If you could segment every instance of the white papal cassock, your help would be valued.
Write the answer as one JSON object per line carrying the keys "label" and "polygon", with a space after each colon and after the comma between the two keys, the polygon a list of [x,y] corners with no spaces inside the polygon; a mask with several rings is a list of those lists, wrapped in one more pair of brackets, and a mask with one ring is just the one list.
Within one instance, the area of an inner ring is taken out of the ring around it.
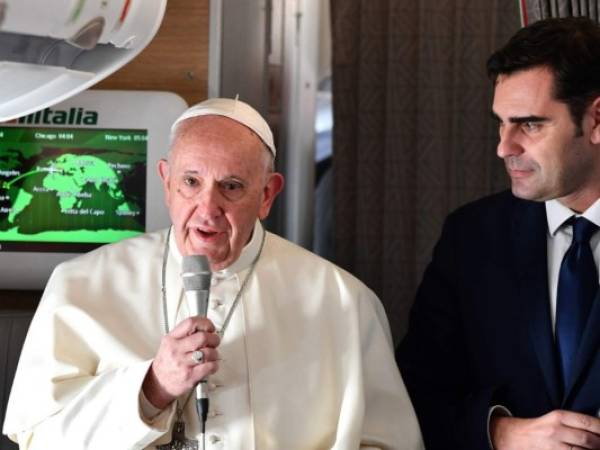
{"label": "white papal cassock", "polygon": [[[219,371],[209,379],[211,409],[207,423],[206,443],[208,449],[355,449],[360,448],[423,449],[418,423],[393,357],[389,328],[382,306],[374,294],[349,273],[287,241],[266,232],[257,221],[252,238],[237,261],[227,269],[213,274],[208,316],[219,330],[265,235],[264,248],[219,347],[222,359]],[[141,385],[164,333],[161,293],[161,270],[167,232],[163,231],[108,245],[58,266],[50,279],[27,336],[12,389],[3,430],[24,449],[94,449],[103,450],[152,448],[170,441],[175,412],[174,405],[149,421],[140,409]],[[189,315],[180,280],[181,257],[171,236],[166,275],[169,328]],[[199,429],[193,400],[188,402],[183,415],[188,438],[199,439]]]}

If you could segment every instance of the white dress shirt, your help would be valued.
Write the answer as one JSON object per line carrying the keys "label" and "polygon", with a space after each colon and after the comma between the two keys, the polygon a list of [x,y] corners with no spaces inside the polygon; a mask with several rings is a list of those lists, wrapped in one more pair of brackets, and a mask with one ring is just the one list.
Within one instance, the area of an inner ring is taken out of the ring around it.
{"label": "white dress shirt", "polygon": [[[564,256],[572,242],[573,230],[573,226],[562,226],[569,218],[575,215],[578,217],[582,216],[600,227],[600,199],[595,202],[582,214],[576,214],[557,200],[553,199],[545,202],[547,221],[548,225],[547,242],[548,284],[550,296],[550,307],[553,331],[555,327],[556,321],[557,291],[560,268]],[[600,234],[597,230],[592,236],[590,240],[590,244],[593,254],[596,267],[599,267],[600,257]]]}

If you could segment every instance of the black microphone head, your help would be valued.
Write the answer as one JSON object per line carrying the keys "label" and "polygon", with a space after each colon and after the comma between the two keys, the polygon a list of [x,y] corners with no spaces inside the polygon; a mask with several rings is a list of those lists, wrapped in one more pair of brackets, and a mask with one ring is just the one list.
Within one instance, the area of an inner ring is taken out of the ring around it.
{"label": "black microphone head", "polygon": [[203,290],[207,291],[210,289],[211,275],[212,275],[207,257],[204,255],[188,255],[183,257],[182,262],[182,279],[185,291],[196,290]]}

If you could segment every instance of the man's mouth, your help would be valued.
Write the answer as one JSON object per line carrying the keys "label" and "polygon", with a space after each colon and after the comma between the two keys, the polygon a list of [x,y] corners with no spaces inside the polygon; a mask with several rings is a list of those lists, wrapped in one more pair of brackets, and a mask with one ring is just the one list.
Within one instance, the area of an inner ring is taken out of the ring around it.
{"label": "man's mouth", "polygon": [[193,228],[193,231],[203,239],[210,239],[215,237],[220,234],[220,231],[213,229],[196,227],[198,228]]}
{"label": "man's mouth", "polygon": [[530,161],[520,160],[514,157],[510,157],[505,159],[505,166],[509,172],[531,172],[535,170],[535,165]]}
{"label": "man's mouth", "polygon": [[506,158],[505,163],[506,169],[510,177],[514,179],[525,178],[531,176],[535,171],[535,167],[532,163],[525,161],[518,160],[514,158]]}
{"label": "man's mouth", "polygon": [[513,178],[523,178],[528,176],[532,174],[534,172],[531,170],[524,170],[508,169],[509,175]]}

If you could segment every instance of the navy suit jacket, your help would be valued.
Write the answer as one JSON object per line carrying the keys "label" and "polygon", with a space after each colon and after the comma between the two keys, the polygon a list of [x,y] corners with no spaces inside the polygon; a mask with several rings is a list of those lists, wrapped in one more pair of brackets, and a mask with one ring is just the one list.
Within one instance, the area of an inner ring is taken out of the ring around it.
{"label": "navy suit jacket", "polygon": [[408,333],[396,351],[396,357],[419,420],[427,450],[445,449],[489,449],[487,434],[487,419],[490,406],[499,404],[507,407],[515,417],[537,417],[556,409],[564,409],[596,415],[600,406],[600,299],[595,300],[576,360],[576,375],[572,384],[563,393],[551,321],[547,271],[547,223],[544,203],[519,200],[508,191],[468,204],[449,215],[419,289],[411,313]]}

